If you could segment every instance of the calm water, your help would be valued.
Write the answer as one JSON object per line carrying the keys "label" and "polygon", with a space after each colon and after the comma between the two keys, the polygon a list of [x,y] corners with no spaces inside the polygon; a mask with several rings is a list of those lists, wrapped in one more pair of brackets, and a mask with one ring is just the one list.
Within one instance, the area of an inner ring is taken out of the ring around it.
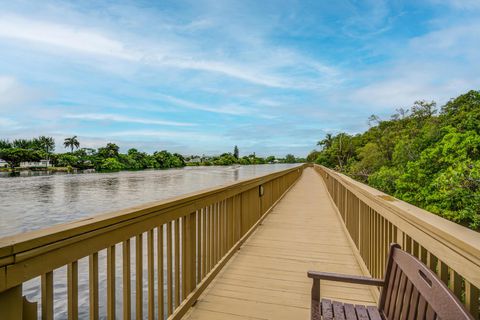
{"label": "calm water", "polygon": [[5,178],[0,178],[0,237],[42,228],[65,222],[69,222],[100,213],[112,211],[148,202],[165,199],[175,196],[252,177],[287,168],[293,166],[288,164],[277,164],[273,165],[264,165],[228,167],[188,167],[180,169],[135,171],[136,172],[100,173],[40,176]]}
{"label": "calm water", "polygon": [[[175,196],[261,175],[294,166],[287,164],[266,165],[227,167],[189,167],[181,169],[140,171],[134,172],[78,174],[4,178],[0,178],[0,237],[42,228],[61,223],[69,222],[89,216]],[[54,290],[55,300],[54,311],[56,319],[67,319],[67,306],[66,267],[54,270]],[[89,307],[88,296],[88,259],[84,258],[79,261],[79,315],[81,319],[88,318]],[[106,283],[106,253],[104,249],[99,254],[99,276],[100,310],[101,319],[105,319]],[[122,265],[121,246],[117,244],[116,257],[117,317],[122,314]],[[37,301],[40,305],[40,280],[36,278],[24,284],[24,293],[30,301]],[[144,267],[143,296],[147,296],[146,268],[147,264],[144,256]],[[135,301],[135,268],[132,264],[132,302]],[[134,261],[135,244],[134,238],[131,242],[132,262]],[[146,314],[146,298],[143,312]],[[133,317],[135,313],[133,304],[132,309]]]}

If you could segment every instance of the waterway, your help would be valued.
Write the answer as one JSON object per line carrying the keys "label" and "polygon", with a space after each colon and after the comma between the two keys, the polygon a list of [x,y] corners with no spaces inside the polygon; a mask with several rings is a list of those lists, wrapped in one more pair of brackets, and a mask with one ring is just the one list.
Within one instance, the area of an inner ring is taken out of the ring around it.
{"label": "waterway", "polygon": [[41,176],[36,176],[0,178],[0,237],[6,236],[42,228],[83,218],[104,212],[108,212],[154,201],[162,200],[172,197],[232,182],[257,176],[291,167],[289,163],[266,165],[236,166],[186,167],[179,169],[159,170],[127,171],[112,173],[67,174],[57,174]]}

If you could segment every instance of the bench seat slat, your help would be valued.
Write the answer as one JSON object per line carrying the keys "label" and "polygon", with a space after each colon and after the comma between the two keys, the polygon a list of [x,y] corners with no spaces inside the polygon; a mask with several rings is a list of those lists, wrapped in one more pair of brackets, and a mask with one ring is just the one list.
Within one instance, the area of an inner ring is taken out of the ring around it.
{"label": "bench seat slat", "polygon": [[357,315],[358,320],[369,320],[369,318],[367,310],[365,306],[361,305],[355,305],[355,308]]}
{"label": "bench seat slat", "polygon": [[378,309],[376,306],[367,306],[367,311],[370,318],[370,320],[382,320],[382,318]]}
{"label": "bench seat slat", "polygon": [[345,320],[344,306],[343,303],[337,301],[333,301],[332,303],[333,305],[334,319],[337,320]]}
{"label": "bench seat slat", "polygon": [[346,320],[357,320],[357,318],[354,305],[352,304],[345,303],[344,306],[344,310],[346,318]]}
{"label": "bench seat slat", "polygon": [[322,314],[324,320],[333,320],[333,312],[331,300],[323,299],[321,300]]}

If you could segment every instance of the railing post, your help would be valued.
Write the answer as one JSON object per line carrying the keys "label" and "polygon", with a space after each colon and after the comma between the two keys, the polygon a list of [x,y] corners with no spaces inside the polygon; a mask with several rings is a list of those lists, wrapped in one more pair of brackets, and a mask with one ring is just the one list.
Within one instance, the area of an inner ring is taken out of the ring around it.
{"label": "railing post", "polygon": [[5,317],[5,319],[18,320],[22,320],[23,316],[23,305],[22,288],[22,284],[0,293],[0,308],[2,317]]}

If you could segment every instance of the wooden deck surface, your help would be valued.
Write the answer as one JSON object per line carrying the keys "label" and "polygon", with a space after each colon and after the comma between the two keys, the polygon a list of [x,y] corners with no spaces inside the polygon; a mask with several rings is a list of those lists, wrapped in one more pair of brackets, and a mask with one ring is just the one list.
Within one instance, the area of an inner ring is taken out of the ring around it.
{"label": "wooden deck surface", "polygon": [[[361,270],[334,208],[321,178],[313,169],[307,168],[300,179],[270,213],[263,223],[234,256],[201,296],[195,305],[184,318],[189,319],[309,319],[311,281],[306,275],[308,270],[313,270],[362,275]],[[321,296],[354,303],[374,304],[372,293],[368,287],[357,285],[321,282]]]}

